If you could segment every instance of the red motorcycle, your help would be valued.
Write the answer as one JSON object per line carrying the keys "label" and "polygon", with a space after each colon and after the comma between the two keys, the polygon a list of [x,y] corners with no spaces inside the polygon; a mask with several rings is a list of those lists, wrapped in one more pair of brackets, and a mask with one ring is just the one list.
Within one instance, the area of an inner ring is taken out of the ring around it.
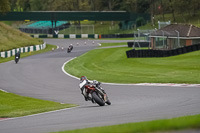
{"label": "red motorcycle", "polygon": [[97,103],[100,106],[104,106],[105,104],[105,103],[109,105],[111,105],[111,104],[110,100],[109,100],[107,95],[103,88],[100,85],[101,83],[95,80],[91,83],[87,80],[81,80],[81,84],[80,82],[79,86],[82,91],[82,95],[83,94],[87,102],[89,100],[93,102],[93,103]]}

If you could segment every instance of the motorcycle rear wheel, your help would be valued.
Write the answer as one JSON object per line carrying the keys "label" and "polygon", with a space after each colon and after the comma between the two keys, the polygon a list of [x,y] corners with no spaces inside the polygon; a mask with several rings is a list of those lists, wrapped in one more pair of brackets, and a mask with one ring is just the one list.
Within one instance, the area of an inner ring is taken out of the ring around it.
{"label": "motorcycle rear wheel", "polygon": [[105,104],[105,102],[100,98],[96,92],[94,92],[90,95],[92,95],[92,97],[96,103],[100,106],[104,106]]}

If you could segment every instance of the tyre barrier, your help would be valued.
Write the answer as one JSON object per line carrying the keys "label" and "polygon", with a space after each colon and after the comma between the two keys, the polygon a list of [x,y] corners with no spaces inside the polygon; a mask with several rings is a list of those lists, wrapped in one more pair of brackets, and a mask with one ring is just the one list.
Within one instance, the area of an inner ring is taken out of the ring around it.
{"label": "tyre barrier", "polygon": [[21,53],[30,52],[34,51],[38,51],[46,48],[46,41],[44,44],[31,46],[24,47],[20,48],[14,49],[7,51],[0,52],[0,57],[5,58],[7,58],[15,55],[15,53],[19,51]]}
{"label": "tyre barrier", "polygon": [[102,33],[101,38],[125,38],[134,37],[134,34],[103,34]]}
{"label": "tyre barrier", "polygon": [[171,50],[150,50],[152,49],[146,50],[137,50],[133,49],[128,51],[126,51],[127,58],[131,58],[146,57],[166,57],[178,55],[186,53],[195,51],[200,50],[200,44],[194,44],[194,45],[182,47],[183,48],[179,48]]}
{"label": "tyre barrier", "polygon": [[[128,47],[133,47],[134,43],[135,43],[135,48],[137,46],[139,47],[140,46],[141,47],[149,47],[149,41],[144,41],[146,42],[131,42],[127,42]],[[139,46],[138,45],[138,43],[139,43]]]}

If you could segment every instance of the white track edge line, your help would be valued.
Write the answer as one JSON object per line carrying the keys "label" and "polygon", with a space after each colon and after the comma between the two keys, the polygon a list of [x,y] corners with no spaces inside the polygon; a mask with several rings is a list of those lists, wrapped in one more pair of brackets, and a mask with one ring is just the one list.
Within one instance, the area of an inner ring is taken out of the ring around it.
{"label": "white track edge line", "polygon": [[52,113],[58,112],[62,111],[69,110],[82,107],[83,106],[77,106],[75,107],[71,107],[57,110],[50,111],[41,113],[35,114],[24,116],[11,118],[7,118],[0,120],[1,123],[1,121],[12,120],[22,118],[24,118],[36,116],[47,114]]}
{"label": "white track edge line", "polygon": [[78,79],[79,79],[79,78],[72,75],[68,73],[64,70],[65,65],[74,59],[78,57],[75,57],[65,62],[62,67],[62,71],[67,75],[73,78]]}
{"label": "white track edge line", "polygon": [[1,91],[6,93],[10,93],[8,91],[1,89],[0,90]]}

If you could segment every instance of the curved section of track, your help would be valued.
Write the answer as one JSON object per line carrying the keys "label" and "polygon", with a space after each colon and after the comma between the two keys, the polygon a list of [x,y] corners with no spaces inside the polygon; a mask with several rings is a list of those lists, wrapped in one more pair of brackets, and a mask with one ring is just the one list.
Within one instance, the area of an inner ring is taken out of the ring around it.
{"label": "curved section of track", "polygon": [[[61,69],[63,63],[88,51],[96,47],[96,40],[94,45],[92,41],[88,40],[60,39],[46,39],[47,43],[54,44],[64,48],[64,50],[59,49],[52,52],[31,56],[20,60],[19,64],[15,64],[14,61],[0,64],[0,88],[9,92],[31,97],[65,103],[79,104],[80,106],[75,108],[46,113],[23,117],[5,120],[0,120],[0,131],[4,133],[38,133],[58,131],[66,130],[89,127],[111,125],[130,122],[135,122],[159,119],[175,117],[187,115],[198,114],[200,113],[200,88],[196,87],[173,87],[135,86],[103,85],[113,105],[109,106],[100,107],[89,102],[85,102],[78,87],[79,81],[64,74]],[[66,49],[70,43],[76,44],[75,45],[72,53],[67,54]],[[78,41],[80,45],[76,45]]]}

